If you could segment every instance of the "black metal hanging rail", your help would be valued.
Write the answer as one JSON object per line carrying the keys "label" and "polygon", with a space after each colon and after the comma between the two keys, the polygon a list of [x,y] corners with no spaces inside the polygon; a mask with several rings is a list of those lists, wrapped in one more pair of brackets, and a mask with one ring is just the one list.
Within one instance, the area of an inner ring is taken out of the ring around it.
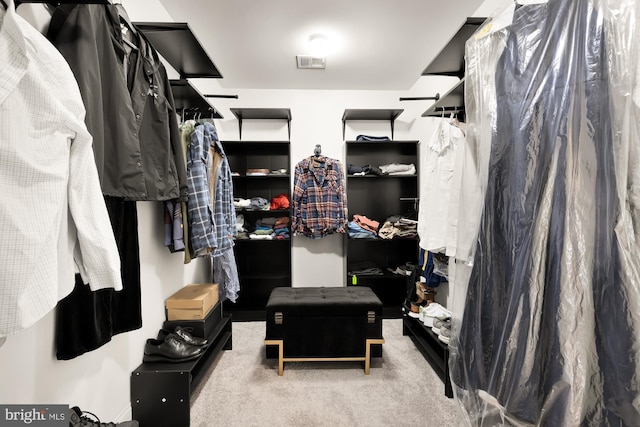
{"label": "black metal hanging rail", "polygon": [[[56,7],[62,4],[107,4],[110,2],[107,0],[77,0],[73,1],[63,0],[56,1],[44,0],[15,0],[15,7],[17,8],[20,4],[27,3],[46,3]],[[3,4],[6,4],[6,1],[2,1]]]}
{"label": "black metal hanging rail", "polygon": [[464,111],[464,79],[462,79],[450,90],[421,115],[424,117],[437,117],[442,115],[447,112],[454,113]]}
{"label": "black metal hanging rail", "polygon": [[407,101],[426,100],[433,100],[438,101],[440,98],[440,94],[438,93],[435,94],[437,95],[430,97],[401,97],[400,96],[399,101]]}
{"label": "black metal hanging rail", "polygon": [[204,94],[203,96],[207,98],[225,98],[238,99],[238,95],[234,95],[216,94]]}

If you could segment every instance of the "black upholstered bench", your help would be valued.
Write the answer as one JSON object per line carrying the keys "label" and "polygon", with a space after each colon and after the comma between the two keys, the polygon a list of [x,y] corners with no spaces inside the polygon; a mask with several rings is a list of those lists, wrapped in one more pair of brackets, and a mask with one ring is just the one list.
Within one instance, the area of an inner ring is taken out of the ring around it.
{"label": "black upholstered bench", "polygon": [[272,290],[266,308],[266,357],[270,359],[278,357],[279,363],[278,375],[283,375],[284,362],[329,361],[365,361],[365,374],[369,375],[370,357],[382,357],[382,345],[384,341],[382,333],[382,303],[370,288],[357,286],[348,287],[324,287],[300,288],[280,287]]}

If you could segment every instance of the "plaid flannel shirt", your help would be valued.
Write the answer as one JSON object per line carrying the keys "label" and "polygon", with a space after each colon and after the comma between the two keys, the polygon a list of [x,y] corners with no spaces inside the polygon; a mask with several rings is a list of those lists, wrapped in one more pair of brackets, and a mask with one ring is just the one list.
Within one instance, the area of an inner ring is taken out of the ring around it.
{"label": "plaid flannel shirt", "polygon": [[300,161],[295,168],[293,199],[293,213],[292,228],[294,235],[303,235],[314,239],[321,238],[329,234],[346,232],[347,216],[347,205],[343,169],[340,161],[321,156],[313,156]]}

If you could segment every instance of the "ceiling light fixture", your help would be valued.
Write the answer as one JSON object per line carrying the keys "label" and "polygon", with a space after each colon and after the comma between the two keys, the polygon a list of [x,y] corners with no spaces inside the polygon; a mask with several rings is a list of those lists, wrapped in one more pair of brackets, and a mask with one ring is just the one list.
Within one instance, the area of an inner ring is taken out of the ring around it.
{"label": "ceiling light fixture", "polygon": [[327,37],[323,34],[317,33],[313,34],[309,37],[308,48],[310,54],[315,57],[324,57],[328,54],[329,43]]}

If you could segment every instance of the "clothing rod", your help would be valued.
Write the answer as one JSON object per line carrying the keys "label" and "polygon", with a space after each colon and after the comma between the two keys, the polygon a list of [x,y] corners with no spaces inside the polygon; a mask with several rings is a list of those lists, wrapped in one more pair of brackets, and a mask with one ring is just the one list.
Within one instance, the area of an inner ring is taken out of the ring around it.
{"label": "clothing rod", "polygon": [[61,4],[108,4],[110,0],[78,0],[74,1],[64,0],[53,1],[49,0],[15,0],[15,7],[17,8],[20,4],[27,3],[48,3],[60,5]]}
{"label": "clothing rod", "polygon": [[401,97],[400,96],[399,101],[404,101],[423,100],[436,100],[436,101],[440,99],[440,97],[439,93],[436,93],[436,95],[431,97]]}
{"label": "clothing rod", "polygon": [[232,95],[214,94],[205,94],[202,96],[209,98],[229,98],[238,99],[238,95]]}

